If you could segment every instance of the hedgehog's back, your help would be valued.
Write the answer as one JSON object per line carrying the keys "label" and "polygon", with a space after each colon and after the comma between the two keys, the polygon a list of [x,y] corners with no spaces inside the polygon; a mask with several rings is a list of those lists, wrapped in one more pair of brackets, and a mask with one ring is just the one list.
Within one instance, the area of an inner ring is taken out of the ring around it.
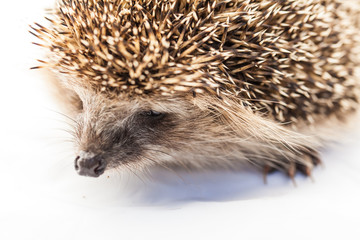
{"label": "hedgehog's back", "polygon": [[317,115],[328,116],[335,114],[339,116],[354,110],[357,103],[359,52],[358,20],[359,1],[316,0],[312,1],[287,0],[283,1],[253,1],[249,0],[231,1],[156,1],[144,0],[132,1],[60,0],[60,7],[49,29],[41,26],[35,29],[37,35],[52,52],[54,57],[50,64],[63,73],[75,76],[76,81],[67,81],[69,85],[89,86],[110,96],[121,94],[173,94],[177,92],[197,92],[238,98],[246,105],[265,113],[281,122],[296,121],[301,118],[312,122]]}

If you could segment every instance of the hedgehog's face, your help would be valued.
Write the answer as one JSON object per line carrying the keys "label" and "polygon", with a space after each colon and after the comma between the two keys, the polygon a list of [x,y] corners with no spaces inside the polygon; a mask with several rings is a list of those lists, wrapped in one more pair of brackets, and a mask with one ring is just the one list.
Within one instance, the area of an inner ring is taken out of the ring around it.
{"label": "hedgehog's face", "polygon": [[80,175],[96,177],[100,176],[105,170],[121,167],[133,167],[135,163],[139,166],[145,163],[148,165],[156,162],[158,157],[165,154],[168,150],[176,148],[172,143],[180,141],[175,138],[188,134],[180,129],[184,129],[181,125],[191,120],[193,111],[183,106],[189,106],[185,100],[161,101],[154,103],[154,101],[138,100],[129,101],[121,100],[118,101],[108,100],[95,95],[90,96],[85,94],[81,98],[83,102],[83,108],[81,112],[78,116],[75,133],[78,149],[78,155],[75,160],[75,168]]}

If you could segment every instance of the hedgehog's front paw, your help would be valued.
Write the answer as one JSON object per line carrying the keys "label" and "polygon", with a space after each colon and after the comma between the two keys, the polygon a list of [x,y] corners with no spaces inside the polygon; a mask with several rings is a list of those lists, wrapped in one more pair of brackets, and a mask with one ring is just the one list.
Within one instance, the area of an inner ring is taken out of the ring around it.
{"label": "hedgehog's front paw", "polygon": [[266,177],[268,174],[279,170],[284,172],[293,180],[297,172],[299,172],[306,176],[310,177],[314,166],[321,164],[321,162],[319,154],[316,150],[310,150],[296,156],[296,159],[285,159],[281,162],[282,164],[277,163],[275,164],[268,164],[264,165],[263,170],[264,178],[266,182]]}

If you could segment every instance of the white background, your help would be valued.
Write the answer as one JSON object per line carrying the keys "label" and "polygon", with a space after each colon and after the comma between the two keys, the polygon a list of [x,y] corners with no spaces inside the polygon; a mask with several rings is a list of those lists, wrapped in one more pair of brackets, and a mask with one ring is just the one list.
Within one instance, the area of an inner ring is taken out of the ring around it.
{"label": "white background", "polygon": [[130,174],[105,174],[102,178],[95,179],[77,176],[73,168],[73,153],[69,135],[62,129],[67,129],[66,118],[61,115],[45,84],[46,78],[38,71],[29,71],[30,67],[36,65],[35,58],[41,58],[41,49],[29,43],[36,40],[28,32],[28,25],[35,21],[43,22],[44,8],[52,6],[52,0],[30,0],[4,1],[0,5],[0,77],[0,102],[1,106],[0,129],[0,239],[136,239],[360,239],[360,162],[359,155],[360,131],[354,130],[346,141],[322,153],[326,168],[317,167],[313,173],[315,182],[301,176],[296,176],[297,188],[288,179],[279,173],[269,176],[267,185],[263,184],[261,173],[250,171],[233,173],[221,172],[187,174],[182,172],[174,173],[159,169],[153,171],[151,179],[140,179]]}

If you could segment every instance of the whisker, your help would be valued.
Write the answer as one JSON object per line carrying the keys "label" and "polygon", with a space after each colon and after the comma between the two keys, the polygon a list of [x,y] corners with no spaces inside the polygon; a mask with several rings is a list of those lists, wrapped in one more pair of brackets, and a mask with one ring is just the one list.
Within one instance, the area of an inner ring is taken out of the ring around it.
{"label": "whisker", "polygon": [[157,165],[158,165],[162,167],[167,170],[168,170],[173,173],[184,183],[185,183],[184,179],[174,170],[161,163],[154,160],[148,157],[144,156],[141,156],[144,158],[150,161],[151,161]]}
{"label": "whisker", "polygon": [[73,118],[68,115],[57,110],[52,109],[48,108],[49,111],[56,113],[70,120],[75,123],[77,123],[77,121]]}
{"label": "whisker", "polygon": [[128,162],[126,162],[121,166],[125,166],[126,170],[130,171],[132,173],[146,186],[146,182],[133,170],[131,166],[130,167]]}

